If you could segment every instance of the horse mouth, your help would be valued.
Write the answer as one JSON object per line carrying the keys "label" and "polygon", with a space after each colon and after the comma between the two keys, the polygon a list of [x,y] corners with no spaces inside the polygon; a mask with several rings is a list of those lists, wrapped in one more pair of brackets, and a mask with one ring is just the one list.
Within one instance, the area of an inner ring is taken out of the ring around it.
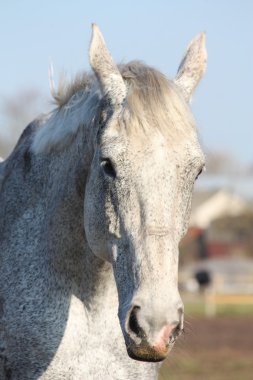
{"label": "horse mouth", "polygon": [[138,361],[151,362],[160,362],[164,360],[167,356],[170,350],[169,348],[166,348],[166,350],[160,351],[158,351],[153,347],[146,344],[142,344],[138,346],[131,346],[127,348],[127,350],[129,357],[133,359]]}
{"label": "horse mouth", "polygon": [[151,362],[160,362],[164,360],[165,360],[172,348],[175,342],[175,341],[174,337],[162,350],[159,350],[154,347],[150,345],[145,341],[143,341],[138,345],[134,345],[132,341],[131,344],[127,344],[127,352],[130,358],[131,358],[138,361]]}

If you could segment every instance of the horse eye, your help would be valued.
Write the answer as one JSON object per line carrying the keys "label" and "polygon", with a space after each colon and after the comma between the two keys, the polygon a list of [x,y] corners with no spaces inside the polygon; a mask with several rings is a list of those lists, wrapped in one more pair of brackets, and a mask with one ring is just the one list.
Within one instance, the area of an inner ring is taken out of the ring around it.
{"label": "horse eye", "polygon": [[196,180],[197,180],[199,176],[200,176],[203,171],[203,169],[202,167],[195,179]]}
{"label": "horse eye", "polygon": [[109,176],[114,179],[116,178],[116,172],[112,163],[109,158],[103,158],[105,159],[101,159],[101,166],[104,172],[107,176]]}

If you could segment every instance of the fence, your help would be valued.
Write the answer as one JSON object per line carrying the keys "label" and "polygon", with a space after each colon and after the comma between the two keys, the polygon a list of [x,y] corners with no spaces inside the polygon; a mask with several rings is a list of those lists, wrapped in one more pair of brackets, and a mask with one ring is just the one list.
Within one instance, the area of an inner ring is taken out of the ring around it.
{"label": "fence", "polygon": [[253,286],[245,283],[244,290],[240,289],[244,286],[218,287],[212,286],[205,290],[205,312],[206,316],[211,317],[216,316],[217,312],[217,307],[220,305],[253,305]]}

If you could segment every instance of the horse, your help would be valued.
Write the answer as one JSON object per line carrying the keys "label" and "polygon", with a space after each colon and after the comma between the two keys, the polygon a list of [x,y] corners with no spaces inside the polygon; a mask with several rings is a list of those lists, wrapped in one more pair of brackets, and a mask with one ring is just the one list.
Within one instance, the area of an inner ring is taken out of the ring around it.
{"label": "horse", "polygon": [[69,83],[64,82],[57,90],[51,86],[56,105],[50,113],[40,116],[26,127],[13,151],[0,167],[0,378],[4,380],[25,380],[156,379],[161,362],[166,358],[183,329],[183,304],[178,291],[178,244],[187,229],[194,182],[206,162],[201,149],[195,124],[189,105],[192,94],[206,69],[205,34],[201,33],[191,42],[180,65],[175,80],[170,80],[157,70],[139,61],[116,65],[97,26],[93,25],[89,56],[92,71],[81,75]]}

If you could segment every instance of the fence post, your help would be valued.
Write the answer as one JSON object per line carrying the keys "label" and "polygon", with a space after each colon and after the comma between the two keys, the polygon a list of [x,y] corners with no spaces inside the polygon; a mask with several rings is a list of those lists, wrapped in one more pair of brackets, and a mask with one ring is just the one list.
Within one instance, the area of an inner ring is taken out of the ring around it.
{"label": "fence post", "polygon": [[204,297],[205,301],[205,315],[208,317],[215,317],[217,313],[216,296],[216,292],[214,286],[212,286],[210,287],[205,289]]}

